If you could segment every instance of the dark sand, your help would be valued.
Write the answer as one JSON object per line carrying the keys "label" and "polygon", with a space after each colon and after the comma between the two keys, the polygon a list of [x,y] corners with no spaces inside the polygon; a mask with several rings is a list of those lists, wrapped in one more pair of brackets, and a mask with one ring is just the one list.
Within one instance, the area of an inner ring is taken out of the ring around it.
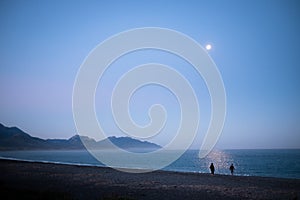
{"label": "dark sand", "polygon": [[300,198],[300,179],[287,179],[256,177],[248,177],[217,175],[186,173],[159,171],[142,174],[133,174],[120,172],[113,169],[107,168],[54,164],[38,163],[18,161],[0,160],[0,185],[1,189],[0,194],[0,199],[107,199],[182,199],[186,200],[193,199],[295,199]]}

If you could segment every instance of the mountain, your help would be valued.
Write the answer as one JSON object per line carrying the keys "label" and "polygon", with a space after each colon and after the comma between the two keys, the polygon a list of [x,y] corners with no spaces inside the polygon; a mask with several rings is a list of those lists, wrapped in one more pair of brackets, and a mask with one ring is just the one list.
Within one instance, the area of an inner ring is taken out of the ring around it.
{"label": "mountain", "polygon": [[26,133],[16,127],[12,127],[10,128],[3,126],[5,125],[0,124],[0,150],[22,149],[31,149],[45,144],[44,140],[39,138],[33,137]]}
{"label": "mountain", "polygon": [[145,141],[142,141],[128,137],[119,137],[111,136],[113,137],[108,137],[108,138],[101,141],[97,142],[98,147],[109,148],[109,141],[120,148],[125,149],[129,149],[134,151],[137,150],[137,151],[145,149],[153,149],[153,150],[161,148],[162,147],[156,144]]}
{"label": "mountain", "polygon": [[66,150],[85,149],[85,147],[82,142],[88,143],[89,147],[96,149],[109,149],[110,145],[109,141],[120,148],[127,149],[139,149],[143,151],[146,150],[153,149],[153,150],[161,148],[159,145],[145,141],[142,141],[128,137],[109,137],[105,139],[100,141],[96,141],[93,139],[86,136],[82,136],[76,135],[68,139],[46,139],[46,140],[35,137],[33,137],[16,127],[6,127],[0,123],[0,150],[55,150],[62,149]]}

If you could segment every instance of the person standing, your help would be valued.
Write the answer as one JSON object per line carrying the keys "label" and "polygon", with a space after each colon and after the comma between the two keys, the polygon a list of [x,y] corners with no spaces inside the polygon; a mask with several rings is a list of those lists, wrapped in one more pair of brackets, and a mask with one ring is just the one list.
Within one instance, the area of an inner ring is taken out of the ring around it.
{"label": "person standing", "polygon": [[231,175],[233,175],[235,167],[234,168],[233,164],[231,164],[230,168],[229,168],[231,172]]}
{"label": "person standing", "polygon": [[210,166],[211,167],[209,167],[212,175],[213,175],[215,171],[215,168],[212,162]]}

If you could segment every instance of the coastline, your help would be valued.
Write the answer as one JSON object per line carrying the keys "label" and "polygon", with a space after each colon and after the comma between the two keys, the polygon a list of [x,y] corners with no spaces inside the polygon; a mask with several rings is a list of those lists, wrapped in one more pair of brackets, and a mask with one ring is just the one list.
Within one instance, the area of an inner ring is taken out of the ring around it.
{"label": "coastline", "polygon": [[300,198],[300,179],[295,179],[276,178],[266,177],[215,175],[200,173],[162,171],[157,171],[141,174],[132,174],[122,172],[106,167],[60,164],[40,162],[21,161],[0,159],[0,172],[1,196],[6,197],[7,195],[13,199],[23,198],[32,199],[38,199],[42,198],[51,199],[152,199],[295,199]]}

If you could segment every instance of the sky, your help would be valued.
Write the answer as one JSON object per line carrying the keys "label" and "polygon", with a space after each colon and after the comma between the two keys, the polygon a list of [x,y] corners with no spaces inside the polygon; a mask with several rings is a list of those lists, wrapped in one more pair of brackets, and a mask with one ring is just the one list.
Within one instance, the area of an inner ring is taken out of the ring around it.
{"label": "sky", "polygon": [[[150,1],[67,1],[14,1],[2,0],[0,6],[0,123],[9,126],[16,126],[33,136],[44,138],[68,138],[77,133],[72,112],[72,98],[73,86],[78,70],[90,51],[107,38],[126,30],[145,27],[158,27],[171,29],[184,33],[202,45],[211,44],[212,48],[208,53],[217,65],[223,79],[227,98],[227,111],[225,125],[216,147],[224,149],[265,148],[300,148],[300,61],[299,57],[300,47],[300,3],[296,1],[261,0],[253,1]],[[131,53],[117,60],[105,73],[95,96],[98,121],[102,121],[105,132],[109,135],[124,136],[114,123],[109,105],[111,90],[120,76],[136,65],[154,61],[172,66],[190,81],[199,99],[201,118],[198,135],[191,148],[199,148],[210,119],[210,98],[202,78],[195,75],[192,67],[181,59],[169,53],[151,50],[145,50]],[[148,124],[147,111],[153,103],[160,103],[165,106],[169,117],[162,134],[150,140],[161,145],[167,144],[178,126],[180,111],[175,97],[167,89],[153,85],[145,87],[134,94],[130,103],[130,111],[134,120],[141,125]]]}

